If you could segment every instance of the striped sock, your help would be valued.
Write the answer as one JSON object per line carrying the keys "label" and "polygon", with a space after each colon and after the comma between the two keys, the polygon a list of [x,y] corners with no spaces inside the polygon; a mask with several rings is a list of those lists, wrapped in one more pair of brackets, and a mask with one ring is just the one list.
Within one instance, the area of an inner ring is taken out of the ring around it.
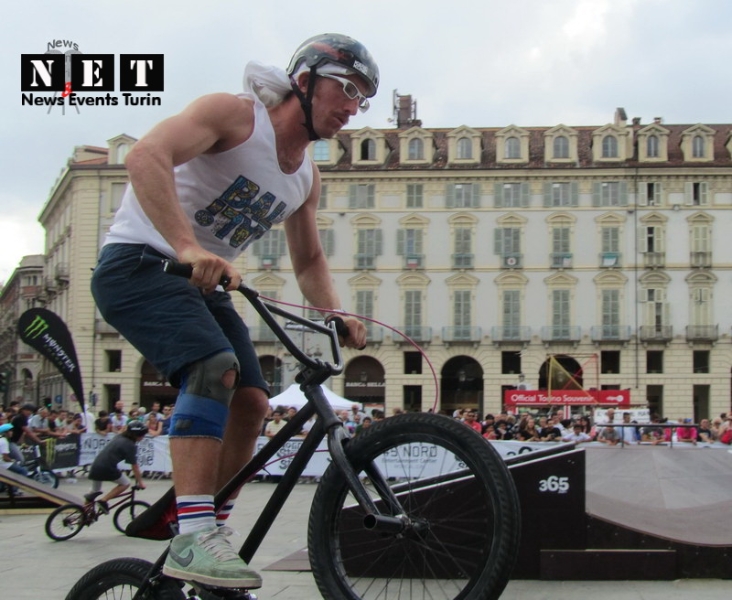
{"label": "striped sock", "polygon": [[176,500],[179,528],[179,534],[185,534],[197,531],[214,528],[216,523],[214,511],[213,495],[189,495],[187,496],[178,496]]}
{"label": "striped sock", "polygon": [[216,525],[220,527],[225,525],[233,509],[236,501],[232,499],[227,501],[225,505],[216,513]]}

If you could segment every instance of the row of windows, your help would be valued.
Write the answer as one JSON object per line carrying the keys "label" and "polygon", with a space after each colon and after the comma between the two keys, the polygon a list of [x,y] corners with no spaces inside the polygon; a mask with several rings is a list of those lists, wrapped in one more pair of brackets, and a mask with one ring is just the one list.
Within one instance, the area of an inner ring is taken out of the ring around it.
{"label": "row of windows", "polygon": [[[448,209],[482,209],[484,198],[484,186],[477,182],[451,183],[445,184],[444,197],[444,207]],[[625,180],[592,182],[592,207],[625,207],[631,203],[631,191],[633,184]],[[529,182],[495,182],[493,186],[493,207],[502,209],[509,208],[527,208],[531,206],[531,187]],[[545,181],[542,190],[543,207],[580,207],[579,181]],[[348,208],[354,210],[376,209],[376,184],[350,184],[348,188]],[[663,206],[664,188],[660,182],[639,181],[636,185],[635,198],[639,206]],[[704,181],[689,181],[684,183],[684,204],[691,206],[708,206],[710,202],[709,183]],[[425,207],[425,185],[420,183],[407,183],[404,192],[406,208],[420,209]],[[322,184],[319,208],[327,210],[329,201],[329,184]]]}
{"label": "row of windows", "polygon": [[[544,342],[579,342],[582,338],[582,327],[574,325],[573,288],[548,289],[548,325],[541,327],[539,335]],[[527,289],[506,289],[499,293],[499,325],[492,327],[490,335],[495,343],[522,343],[531,341],[531,329],[525,325],[525,308],[522,302]],[[442,337],[448,341],[480,342],[484,332],[476,323],[475,289],[450,289],[448,322],[452,325],[442,332]],[[598,289],[599,323],[589,329],[593,341],[622,343],[630,341],[631,327],[623,324],[623,289]],[[665,291],[661,288],[647,288],[644,292],[640,327],[637,334],[640,339],[651,341],[668,341],[673,338],[670,303],[663,301]],[[711,295],[711,288],[695,288],[690,290],[690,310],[686,339],[703,342],[712,342],[718,340],[718,328],[713,322]],[[408,335],[428,342],[432,333],[426,322],[426,289],[402,289],[401,327]],[[375,319],[377,290],[359,289],[354,292],[355,312],[369,319]]]}
{"label": "row of windows", "polygon": [[[502,258],[501,268],[522,268],[524,228],[511,226],[493,228],[493,253]],[[665,267],[665,245],[666,231],[662,225],[643,225],[638,230],[638,253],[645,255],[644,266],[651,268]],[[376,257],[383,255],[383,230],[372,227],[355,229],[356,259],[354,268],[358,270],[376,268]],[[573,268],[573,226],[564,223],[560,223],[549,227],[549,260],[551,268]],[[396,233],[396,254],[405,257],[404,268],[424,269],[424,228],[399,228]],[[475,267],[474,260],[475,246],[479,237],[472,226],[458,226],[451,228],[452,266],[456,269],[471,269]],[[697,268],[708,268],[712,266],[712,229],[710,223],[691,224],[689,232],[690,252],[690,266]],[[622,266],[621,228],[617,226],[601,226],[598,238],[598,249],[599,266],[605,268]],[[284,231],[276,228],[270,234],[255,242],[252,247],[252,255],[260,257],[262,268],[278,268],[278,259],[286,254],[287,249]],[[321,243],[327,256],[335,256],[335,232],[331,229],[320,229]],[[588,248],[582,248],[585,256]]]}
{"label": "row of windows", "polygon": [[[507,136],[499,146],[499,152],[504,160],[528,160],[528,146],[522,147],[521,139],[516,136]],[[599,159],[620,159],[625,158],[619,149],[624,140],[614,133],[601,136]],[[572,158],[572,148],[570,138],[564,135],[555,135],[551,141],[551,160],[566,160]],[[712,146],[709,142],[708,136],[697,134],[690,137],[690,153],[692,159],[702,159],[711,158]],[[644,159],[659,159],[665,156],[663,145],[666,138],[662,138],[655,134],[644,136]],[[455,141],[455,159],[460,160],[475,160],[476,146],[472,137],[462,136]],[[407,160],[412,161],[422,161],[428,158],[425,151],[425,139],[414,137],[407,142]],[[358,161],[377,161],[377,141],[367,137],[358,144]],[[332,145],[328,140],[316,141],[313,147],[313,159],[317,162],[327,162],[331,160]]]}

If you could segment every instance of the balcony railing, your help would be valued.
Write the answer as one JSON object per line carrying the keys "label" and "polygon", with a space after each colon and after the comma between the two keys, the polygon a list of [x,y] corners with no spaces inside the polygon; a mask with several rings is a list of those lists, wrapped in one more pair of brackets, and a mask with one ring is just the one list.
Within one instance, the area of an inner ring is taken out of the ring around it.
{"label": "balcony railing", "polygon": [[542,341],[546,343],[551,342],[579,342],[581,338],[581,326],[570,326],[556,325],[554,326],[545,326],[541,328],[541,335]]}
{"label": "balcony railing", "polygon": [[273,342],[277,341],[277,338],[273,332],[269,327],[265,326],[256,326],[254,327],[250,327],[249,330],[250,337],[253,342]]}
{"label": "balcony railing", "polygon": [[370,270],[375,269],[376,256],[372,254],[357,254],[354,256],[355,270]]}
{"label": "balcony railing", "polygon": [[689,342],[716,342],[719,338],[718,325],[691,325],[686,327],[686,340]]}
{"label": "balcony railing", "polygon": [[367,343],[382,343],[384,336],[384,330],[382,327],[370,326],[370,324],[367,324],[367,335],[366,339]]}
{"label": "balcony railing", "polygon": [[470,342],[475,343],[480,342],[482,335],[482,328],[475,326],[447,326],[442,328],[442,338],[443,342]]}
{"label": "balcony railing", "polygon": [[631,332],[631,327],[623,325],[600,325],[591,327],[591,338],[593,342],[626,342],[630,340]]}
{"label": "balcony railing", "polygon": [[640,327],[639,335],[642,342],[670,342],[673,338],[673,326],[667,325],[659,325],[649,326],[645,325]]}
{"label": "balcony railing", "polygon": [[259,265],[260,269],[270,270],[274,269],[275,270],[279,269],[279,257],[274,255],[264,255],[259,257]]}
{"label": "balcony railing", "polygon": [[692,268],[712,268],[712,252],[690,252],[690,263]]}
{"label": "balcony railing", "polygon": [[599,254],[600,264],[600,268],[618,268],[622,266],[622,253],[616,252],[604,252]]}
{"label": "balcony railing", "polygon": [[409,269],[420,270],[424,268],[424,256],[422,255],[409,254],[404,256],[404,268]]}
{"label": "balcony railing", "polygon": [[644,266],[647,268],[663,268],[665,265],[665,252],[646,252],[644,255]]}
{"label": "balcony railing", "polygon": [[55,278],[60,281],[69,282],[69,267],[68,263],[58,263],[55,268]]}
{"label": "balcony railing", "polygon": [[[432,337],[432,328],[428,326],[400,326],[399,330],[414,341],[417,342],[430,342]],[[401,342],[405,340],[402,337],[395,334],[393,338],[395,342]]]}
{"label": "balcony railing", "polygon": [[572,259],[573,255],[570,253],[552,253],[550,256],[552,269],[559,269],[572,268]]}
{"label": "balcony railing", "polygon": [[530,341],[531,337],[531,328],[527,326],[493,326],[491,329],[491,338],[494,343],[526,343]]}
{"label": "balcony railing", "polygon": [[452,265],[454,269],[472,269],[474,261],[474,255],[471,253],[457,253],[452,255]]}

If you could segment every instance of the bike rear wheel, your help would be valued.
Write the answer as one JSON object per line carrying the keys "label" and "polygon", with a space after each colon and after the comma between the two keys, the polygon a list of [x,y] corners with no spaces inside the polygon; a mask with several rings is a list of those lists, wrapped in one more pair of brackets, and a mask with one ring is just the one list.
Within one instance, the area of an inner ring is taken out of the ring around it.
{"label": "bike rear wheel", "polygon": [[117,509],[113,518],[114,525],[117,530],[124,534],[127,526],[130,522],[150,507],[150,503],[143,501],[136,500],[124,504]]}
{"label": "bike rear wheel", "polygon": [[47,535],[52,539],[56,541],[65,541],[77,535],[86,524],[87,520],[86,514],[84,510],[81,506],[73,504],[69,504],[58,507],[50,514],[45,524],[45,530]]}
{"label": "bike rear wheel", "polygon": [[58,488],[59,483],[59,479],[55,472],[51,470],[43,469],[38,469],[33,473],[32,478],[36,481],[42,484],[50,486],[54,488]]}
{"label": "bike rear wheel", "polygon": [[[150,562],[134,558],[120,558],[107,561],[95,567],[80,578],[67,595],[65,600],[129,600],[133,598],[137,591],[142,585],[152,566]],[[154,583],[145,597],[151,600],[182,600],[186,598],[180,583],[174,580],[163,578],[159,582]]]}
{"label": "bike rear wheel", "polygon": [[315,580],[324,599],[369,599],[412,598],[490,600],[498,598],[506,586],[517,556],[520,531],[520,515],[518,499],[513,481],[502,459],[485,440],[461,423],[449,418],[425,413],[413,413],[383,420],[346,444],[346,454],[382,515],[393,515],[365,469],[372,463],[376,465],[397,498],[409,523],[403,531],[395,532],[384,529],[367,529],[364,524],[364,513],[351,494],[341,473],[334,464],[328,468],[316,493],[310,513],[308,535],[310,559]]}

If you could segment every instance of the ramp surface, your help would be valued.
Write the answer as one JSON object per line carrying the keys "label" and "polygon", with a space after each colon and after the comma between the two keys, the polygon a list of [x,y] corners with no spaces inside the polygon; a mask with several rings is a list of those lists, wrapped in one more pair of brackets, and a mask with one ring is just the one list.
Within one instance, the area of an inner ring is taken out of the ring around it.
{"label": "ramp surface", "polygon": [[711,546],[732,546],[732,474],[732,454],[723,449],[654,447],[645,445],[620,448],[586,448],[586,510],[590,515],[637,531],[688,544]]}
{"label": "ramp surface", "polygon": [[[32,497],[39,498],[53,505],[62,505],[71,503],[80,505],[84,505],[84,500],[67,492],[62,489],[58,489],[38,482],[33,479],[3,469],[0,473],[0,482],[6,485],[19,488]],[[3,507],[20,508],[27,505],[28,498],[25,496],[7,499],[3,501]]]}

